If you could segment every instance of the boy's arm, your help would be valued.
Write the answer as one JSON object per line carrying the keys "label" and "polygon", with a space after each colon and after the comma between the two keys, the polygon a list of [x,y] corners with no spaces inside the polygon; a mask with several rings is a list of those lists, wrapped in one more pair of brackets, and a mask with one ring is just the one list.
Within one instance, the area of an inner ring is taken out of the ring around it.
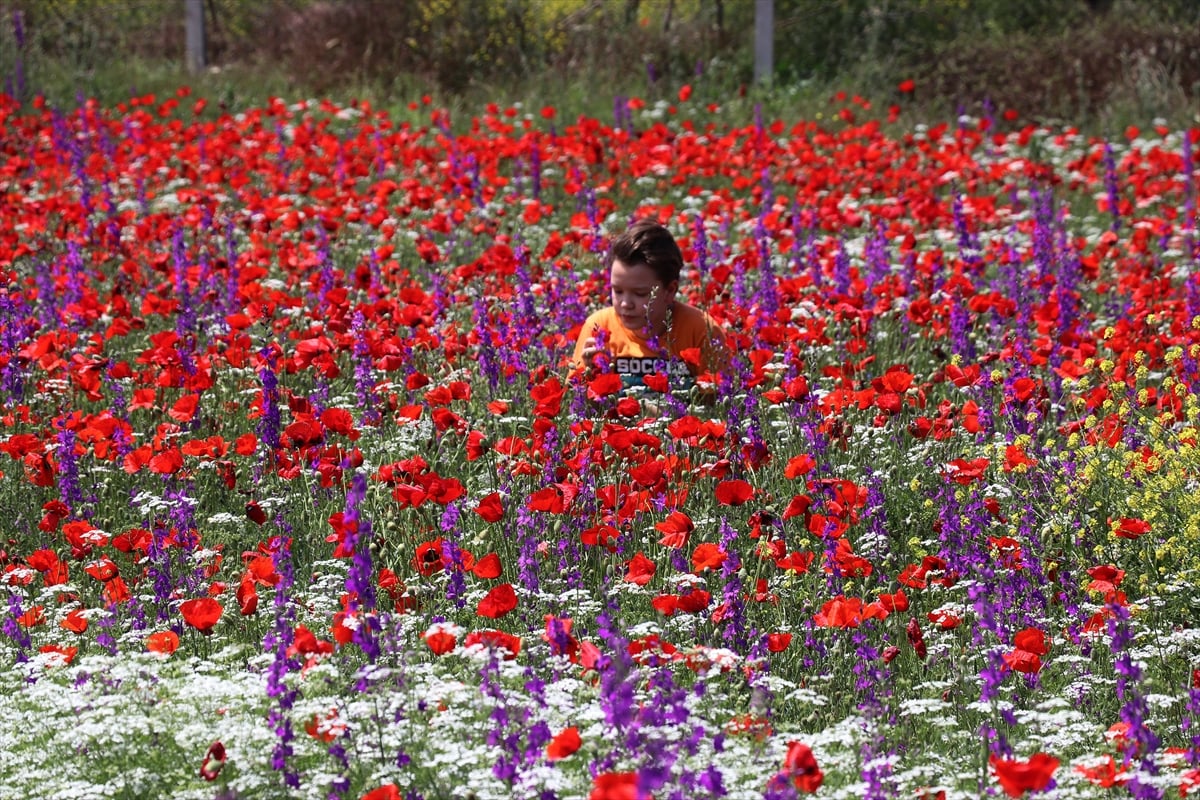
{"label": "boy's arm", "polygon": [[724,372],[730,367],[731,359],[731,354],[727,335],[721,326],[705,313],[705,320],[706,326],[703,343],[701,349],[703,370],[715,376]]}
{"label": "boy's arm", "polygon": [[594,365],[593,361],[598,348],[597,334],[605,329],[593,314],[584,324],[575,345],[568,376],[570,378],[585,376]]}

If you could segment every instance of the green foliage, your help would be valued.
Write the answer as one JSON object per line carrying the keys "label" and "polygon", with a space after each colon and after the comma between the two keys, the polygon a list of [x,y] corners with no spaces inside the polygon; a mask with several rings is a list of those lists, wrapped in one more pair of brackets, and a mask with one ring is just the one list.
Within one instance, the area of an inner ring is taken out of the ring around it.
{"label": "green foliage", "polygon": [[[251,105],[270,95],[350,94],[400,108],[428,93],[449,109],[490,102],[542,107],[552,96],[563,117],[607,116],[617,95],[671,100],[686,82],[727,103],[744,97],[770,108],[816,114],[831,93],[845,89],[882,103],[900,102],[914,117],[941,117],[984,108],[1015,109],[1026,119],[1074,122],[1106,133],[1160,117],[1175,125],[1190,121],[1200,83],[1200,4],[1180,0],[775,0],[775,90],[768,93],[753,88],[754,4],[735,0],[555,0],[205,0],[209,74],[191,76],[183,70],[184,24],[183,4],[144,0],[13,0],[0,4],[0,71],[9,91],[70,105],[80,93],[113,104],[145,90],[164,93],[185,82],[226,106]],[[914,79],[918,91],[902,95],[895,88],[901,80]],[[18,11],[25,35],[19,42],[12,27]]]}

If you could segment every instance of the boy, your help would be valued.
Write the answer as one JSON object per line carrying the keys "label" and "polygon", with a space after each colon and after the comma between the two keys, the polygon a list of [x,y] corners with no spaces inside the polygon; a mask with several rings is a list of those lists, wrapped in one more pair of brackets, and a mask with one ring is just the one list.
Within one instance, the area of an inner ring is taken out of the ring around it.
{"label": "boy", "polygon": [[586,376],[592,372],[615,368],[626,389],[646,385],[646,375],[663,375],[671,387],[690,386],[696,376],[718,372],[726,365],[728,356],[724,332],[705,312],[676,299],[683,259],[678,243],[665,227],[649,219],[638,220],[612,242],[609,258],[611,305],[590,315],[582,328],[573,354],[571,376]]}

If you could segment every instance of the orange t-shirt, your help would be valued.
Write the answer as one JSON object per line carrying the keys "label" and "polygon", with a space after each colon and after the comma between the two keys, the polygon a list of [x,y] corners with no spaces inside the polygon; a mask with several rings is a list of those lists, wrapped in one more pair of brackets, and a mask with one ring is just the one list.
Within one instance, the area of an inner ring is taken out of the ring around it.
{"label": "orange t-shirt", "polygon": [[[708,314],[686,303],[676,302],[672,308],[669,328],[659,339],[659,344],[667,346],[669,352],[655,351],[646,339],[623,324],[611,306],[595,312],[589,316],[581,329],[572,360],[571,376],[582,374],[589,365],[583,363],[583,350],[588,337],[603,337],[602,351],[606,350],[610,367],[620,374],[626,387],[641,385],[643,375],[659,374],[673,378],[677,376],[698,376],[707,372],[716,373],[725,366],[728,355],[724,332]],[[695,348],[695,353],[686,352]]]}

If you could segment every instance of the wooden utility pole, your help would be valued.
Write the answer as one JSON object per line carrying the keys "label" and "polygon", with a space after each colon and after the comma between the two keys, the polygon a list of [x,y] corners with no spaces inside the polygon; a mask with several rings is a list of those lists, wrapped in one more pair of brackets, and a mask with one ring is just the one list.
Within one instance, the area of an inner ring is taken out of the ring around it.
{"label": "wooden utility pole", "polygon": [[198,73],[206,67],[206,42],[203,0],[186,0],[185,11],[185,17],[186,65],[189,72]]}
{"label": "wooden utility pole", "polygon": [[774,0],[755,0],[754,76],[755,83],[768,84],[772,83],[773,67],[774,19]]}

